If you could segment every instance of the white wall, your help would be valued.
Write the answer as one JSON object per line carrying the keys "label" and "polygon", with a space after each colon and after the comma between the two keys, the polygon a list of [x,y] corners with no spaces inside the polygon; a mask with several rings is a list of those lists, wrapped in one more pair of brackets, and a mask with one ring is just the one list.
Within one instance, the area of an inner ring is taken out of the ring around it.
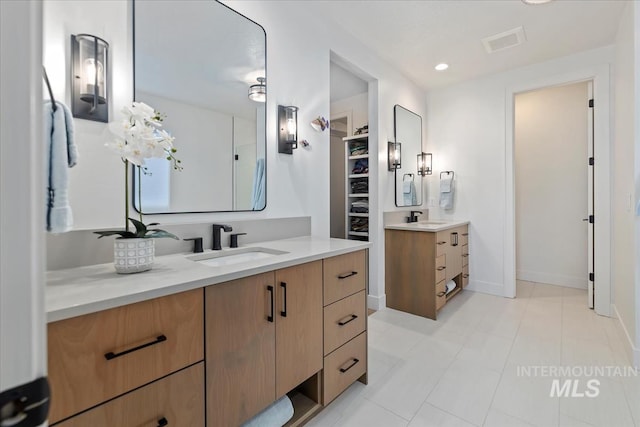
{"label": "white wall", "polygon": [[352,135],[355,130],[369,123],[368,114],[368,95],[366,92],[335,101],[330,104],[330,108],[331,116],[339,115],[341,113],[351,113],[352,121],[352,129],[348,129],[348,135]]}
{"label": "white wall", "polygon": [[438,178],[440,170],[454,170],[456,174],[456,190],[454,210],[445,212],[438,208],[431,208],[430,217],[470,219],[470,249],[473,253],[470,266],[470,288],[499,295],[506,295],[508,278],[504,278],[506,253],[507,187],[507,140],[507,125],[511,119],[507,120],[505,100],[505,95],[511,88],[526,85],[544,87],[550,78],[582,80],[583,70],[590,70],[612,62],[613,50],[610,46],[494,75],[431,91],[427,95],[427,152],[433,152],[434,176],[427,178],[429,185],[428,198],[437,196],[439,185]]}
{"label": "white wall", "polygon": [[588,223],[582,221],[588,214],[587,152],[588,138],[588,86],[587,81],[575,84],[548,88],[519,94],[515,98],[515,137],[514,141],[516,186],[516,251],[517,279],[587,289],[588,258],[587,241]]}
{"label": "white wall", "polygon": [[638,112],[634,95],[638,77],[636,75],[638,68],[634,68],[634,30],[637,35],[638,29],[634,29],[634,7],[634,2],[630,2],[622,15],[616,38],[616,47],[614,81],[615,85],[615,119],[614,123],[615,141],[613,150],[614,170],[613,203],[613,261],[614,302],[616,311],[626,331],[628,340],[638,346],[640,342],[636,337],[637,327],[635,319],[638,314],[637,297],[636,267],[639,263],[637,249],[633,231],[637,220],[634,216],[634,201],[638,200],[634,180],[634,173],[638,176],[638,170],[634,168],[634,150],[637,154]]}

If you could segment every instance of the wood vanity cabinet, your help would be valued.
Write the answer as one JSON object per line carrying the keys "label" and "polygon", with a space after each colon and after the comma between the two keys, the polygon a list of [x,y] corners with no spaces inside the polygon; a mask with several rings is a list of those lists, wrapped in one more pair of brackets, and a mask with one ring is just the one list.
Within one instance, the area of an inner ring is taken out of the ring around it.
{"label": "wood vanity cabinet", "polygon": [[[204,359],[203,340],[203,306],[202,289],[190,291],[76,317],[48,324],[48,372],[51,391],[51,405],[48,421],[52,424],[199,362]],[[110,412],[122,405],[118,404],[100,410],[105,412],[99,419],[119,419]],[[138,425],[133,423],[116,423],[111,425]]]}
{"label": "wood vanity cabinet", "polygon": [[304,264],[208,287],[205,292],[206,304],[207,418],[209,426],[235,426],[247,421],[275,400],[290,391],[321,370],[323,365],[322,278],[322,260]]}
{"label": "wood vanity cabinet", "polygon": [[[436,232],[398,230],[390,229],[385,230],[385,288],[388,307],[436,320],[437,313],[447,301],[468,284],[469,277],[468,270],[468,226],[464,225]],[[452,279],[457,287],[448,293],[445,284]]]}

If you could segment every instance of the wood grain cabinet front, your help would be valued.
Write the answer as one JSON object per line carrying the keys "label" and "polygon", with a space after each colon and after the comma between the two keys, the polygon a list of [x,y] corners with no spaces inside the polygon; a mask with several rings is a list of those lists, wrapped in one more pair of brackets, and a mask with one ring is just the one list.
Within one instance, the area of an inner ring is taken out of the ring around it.
{"label": "wood grain cabinet front", "polygon": [[323,400],[324,405],[328,404],[353,383],[363,376],[367,371],[367,335],[365,331],[327,356],[324,362],[324,377]]}
{"label": "wood grain cabinet front", "polygon": [[324,288],[324,305],[330,304],[345,297],[365,289],[366,279],[366,252],[364,250],[324,259],[323,264]]}
{"label": "wood grain cabinet front", "polygon": [[366,327],[366,296],[364,291],[361,291],[356,294],[336,302],[324,308],[324,354],[326,355],[330,353],[364,331]]}
{"label": "wood grain cabinet front", "polygon": [[51,424],[202,360],[204,356],[203,345],[203,304],[202,289],[190,291],[55,322],[48,324],[48,371],[52,400],[49,418]]}
{"label": "wood grain cabinet front", "polygon": [[60,427],[135,427],[146,426],[151,427],[176,426],[205,427],[204,392],[204,362],[197,364],[177,372],[101,405],[57,424]]}

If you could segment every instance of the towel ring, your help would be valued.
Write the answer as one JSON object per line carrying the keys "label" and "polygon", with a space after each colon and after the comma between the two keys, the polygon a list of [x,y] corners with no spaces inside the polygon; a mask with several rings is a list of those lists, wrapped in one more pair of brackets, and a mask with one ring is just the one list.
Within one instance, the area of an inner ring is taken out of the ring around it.
{"label": "towel ring", "polygon": [[454,171],[444,171],[440,172],[440,179],[442,179],[442,175],[445,174],[449,175],[450,173],[452,176],[452,180],[454,177]]}
{"label": "towel ring", "polygon": [[414,177],[412,173],[405,173],[403,176],[403,181],[404,183],[405,179],[407,176],[411,178],[412,182],[414,179]]}

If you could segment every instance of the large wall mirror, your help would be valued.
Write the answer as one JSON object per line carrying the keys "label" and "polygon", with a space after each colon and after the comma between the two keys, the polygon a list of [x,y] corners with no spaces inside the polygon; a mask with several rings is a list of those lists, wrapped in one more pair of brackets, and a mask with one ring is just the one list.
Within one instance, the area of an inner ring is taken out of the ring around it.
{"label": "large wall mirror", "polygon": [[399,105],[394,105],[394,125],[395,141],[401,143],[401,167],[395,170],[395,202],[397,207],[412,206],[418,206],[422,205],[422,178],[418,173],[417,155],[422,153],[422,121],[421,116]]}
{"label": "large wall mirror", "polygon": [[196,212],[263,210],[266,205],[265,125],[266,121],[265,103],[249,100],[249,86],[259,84],[258,78],[266,78],[266,34],[261,26],[217,1],[187,0],[166,0],[160,1],[134,0],[134,100],[145,102],[167,116],[162,124],[175,138],[174,146],[185,170],[172,171],[170,163],[162,159],[147,161],[148,173],[134,180],[133,202],[136,209],[146,214]]}

